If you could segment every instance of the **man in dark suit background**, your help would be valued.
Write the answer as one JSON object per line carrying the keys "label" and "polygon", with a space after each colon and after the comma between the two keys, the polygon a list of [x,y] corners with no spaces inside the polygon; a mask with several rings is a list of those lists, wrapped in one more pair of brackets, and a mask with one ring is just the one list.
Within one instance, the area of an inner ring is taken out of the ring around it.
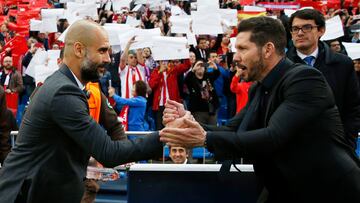
{"label": "man in dark suit background", "polygon": [[360,163],[350,146],[346,144],[343,129],[338,111],[331,90],[320,72],[305,65],[295,64],[285,57],[286,35],[284,27],[276,20],[266,17],[259,17],[242,21],[239,26],[239,33],[236,40],[236,53],[233,58],[244,70],[242,76],[247,81],[256,81],[249,94],[249,101],[246,107],[225,125],[220,127],[214,126],[202,125],[192,120],[190,112],[184,110],[181,104],[171,101],[167,103],[164,113],[164,122],[167,126],[160,133],[160,140],[172,145],[179,145],[187,147],[205,146],[214,154],[216,159],[237,159],[241,157],[254,159],[254,169],[256,174],[263,183],[268,193],[261,197],[267,202],[360,202]]}
{"label": "man in dark suit background", "polygon": [[196,60],[200,60],[200,59],[207,63],[208,59],[208,55],[207,38],[203,36],[200,36],[198,39],[198,44],[196,48],[193,46],[190,47],[190,51],[194,52],[196,57]]}
{"label": "man in dark suit background", "polygon": [[287,57],[296,63],[301,63],[310,65],[322,72],[330,86],[344,126],[345,135],[348,142],[355,150],[356,146],[356,139],[360,130],[360,90],[354,69],[352,60],[348,57],[342,54],[333,52],[326,43],[319,40],[321,36],[325,33],[325,21],[324,17],[319,11],[312,9],[304,9],[296,12],[292,15],[289,21],[290,29],[294,46],[287,53]]}
{"label": "man in dark suit background", "polygon": [[156,133],[143,139],[132,141],[112,141],[102,128],[89,116],[89,112],[86,95],[83,90],[86,82],[98,79],[97,68],[110,62],[108,51],[110,44],[105,30],[97,24],[86,20],[76,21],[70,28],[65,39],[65,47],[63,64],[60,69],[47,79],[43,85],[33,97],[29,105],[20,128],[16,144],[12,151],[8,156],[0,173],[0,202],[24,201],[29,202],[80,202],[83,192],[83,183],[89,158],[90,155],[106,167],[113,167],[123,163],[146,159],[156,156],[161,156],[162,146]]}

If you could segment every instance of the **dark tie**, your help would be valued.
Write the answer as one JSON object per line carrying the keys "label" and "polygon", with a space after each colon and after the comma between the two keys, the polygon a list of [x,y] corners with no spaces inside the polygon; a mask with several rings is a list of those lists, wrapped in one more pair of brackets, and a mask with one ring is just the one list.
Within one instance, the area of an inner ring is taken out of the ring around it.
{"label": "dark tie", "polygon": [[312,61],[316,58],[313,56],[308,56],[303,59],[307,65],[312,66]]}

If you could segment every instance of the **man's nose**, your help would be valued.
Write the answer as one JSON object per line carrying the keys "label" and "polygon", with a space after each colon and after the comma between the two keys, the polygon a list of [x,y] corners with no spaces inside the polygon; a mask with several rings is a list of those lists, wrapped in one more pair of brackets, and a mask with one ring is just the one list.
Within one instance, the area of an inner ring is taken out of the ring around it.
{"label": "man's nose", "polygon": [[104,55],[103,62],[103,63],[107,63],[107,64],[111,62],[110,56],[109,53],[107,53]]}

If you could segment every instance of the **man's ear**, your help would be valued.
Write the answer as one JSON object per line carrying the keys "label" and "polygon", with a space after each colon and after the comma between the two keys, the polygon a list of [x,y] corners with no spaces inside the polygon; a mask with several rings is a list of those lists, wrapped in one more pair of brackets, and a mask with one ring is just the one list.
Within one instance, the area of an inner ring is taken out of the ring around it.
{"label": "man's ear", "polygon": [[85,50],[83,45],[81,45],[83,44],[79,42],[75,42],[73,46],[74,51],[74,55],[79,58],[81,58],[85,56]]}
{"label": "man's ear", "polygon": [[326,30],[326,28],[324,27],[320,28],[318,28],[319,36],[320,39],[324,34]]}
{"label": "man's ear", "polygon": [[264,58],[267,59],[274,53],[276,52],[276,48],[274,44],[275,43],[269,42],[267,43],[263,46],[263,48]]}

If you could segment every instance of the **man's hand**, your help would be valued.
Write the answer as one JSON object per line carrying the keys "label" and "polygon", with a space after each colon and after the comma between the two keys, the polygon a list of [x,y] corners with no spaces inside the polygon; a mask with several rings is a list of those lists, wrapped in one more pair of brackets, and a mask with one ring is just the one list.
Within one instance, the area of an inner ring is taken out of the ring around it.
{"label": "man's hand", "polygon": [[189,127],[185,124],[185,120],[188,119],[188,120],[195,121],[194,117],[191,115],[190,111],[186,111],[185,115],[183,117],[175,119],[176,120],[171,121],[166,124],[166,127],[177,128],[182,128]]}
{"label": "man's hand", "polygon": [[206,136],[206,132],[205,131],[200,125],[198,122],[189,120],[190,119],[184,119],[184,124],[188,127],[184,128],[176,128],[166,127],[160,131],[159,136],[160,134],[160,140],[170,146],[181,146],[189,148],[191,148],[205,145]]}
{"label": "man's hand", "polygon": [[113,97],[115,94],[115,88],[111,87],[109,87],[108,91],[109,97]]}
{"label": "man's hand", "polygon": [[175,119],[183,117],[186,113],[186,111],[183,105],[182,104],[172,100],[167,100],[163,114],[163,125],[166,126],[167,124],[168,123],[175,120]]}

